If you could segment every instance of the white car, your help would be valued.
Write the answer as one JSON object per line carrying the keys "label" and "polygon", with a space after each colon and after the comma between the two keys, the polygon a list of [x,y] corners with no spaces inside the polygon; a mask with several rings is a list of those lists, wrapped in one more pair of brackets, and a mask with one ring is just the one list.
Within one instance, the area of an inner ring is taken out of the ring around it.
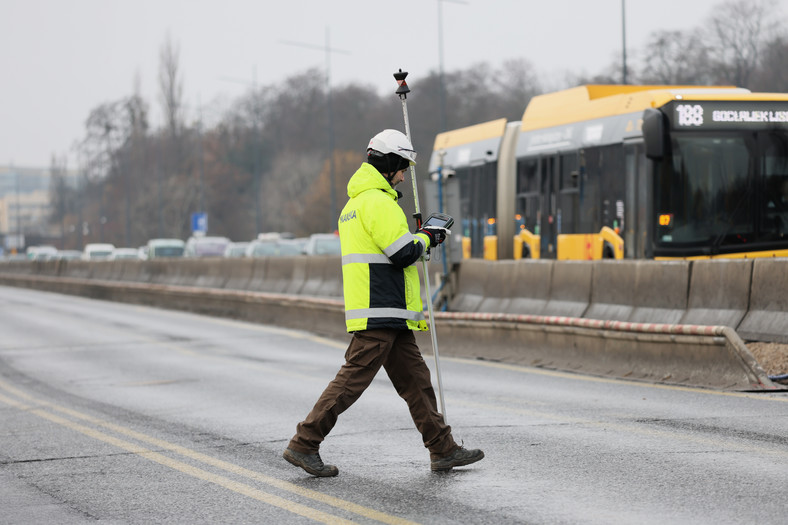
{"label": "white car", "polygon": [[216,236],[207,237],[203,236],[194,236],[189,238],[186,244],[184,254],[187,257],[223,257],[226,248],[231,242],[229,238]]}
{"label": "white car", "polygon": [[115,249],[114,244],[104,243],[89,243],[84,248],[82,256],[83,260],[107,260]]}
{"label": "white car", "polygon": [[46,245],[42,245],[40,246],[32,246],[27,248],[26,253],[28,260],[45,260],[57,254],[57,250],[54,246]]}
{"label": "white car", "polygon": [[139,259],[139,254],[137,248],[116,248],[112,253],[109,258],[110,260],[131,259]]}
{"label": "white car", "polygon": [[251,243],[247,242],[231,242],[226,248],[224,253],[224,257],[229,258],[241,258],[245,257],[247,247]]}
{"label": "white car", "polygon": [[310,236],[304,248],[304,253],[308,255],[341,255],[341,250],[340,239],[338,235],[334,234],[322,234],[318,233]]}
{"label": "white car", "polygon": [[144,250],[146,259],[153,259],[165,257],[169,258],[174,257],[183,257],[185,252],[185,247],[186,243],[180,239],[174,238],[158,238],[149,240]]}

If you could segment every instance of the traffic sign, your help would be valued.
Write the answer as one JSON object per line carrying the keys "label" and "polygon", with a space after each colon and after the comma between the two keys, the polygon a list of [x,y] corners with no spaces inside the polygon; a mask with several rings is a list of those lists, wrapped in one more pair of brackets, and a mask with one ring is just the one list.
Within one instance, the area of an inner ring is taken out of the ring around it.
{"label": "traffic sign", "polygon": [[191,220],[192,232],[195,234],[203,234],[207,233],[208,225],[208,220],[207,213],[203,212],[196,212],[191,214]]}

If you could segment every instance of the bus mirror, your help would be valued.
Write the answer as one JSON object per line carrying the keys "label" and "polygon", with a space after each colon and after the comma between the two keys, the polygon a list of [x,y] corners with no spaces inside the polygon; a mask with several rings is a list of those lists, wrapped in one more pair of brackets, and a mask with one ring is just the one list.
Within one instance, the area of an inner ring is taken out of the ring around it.
{"label": "bus mirror", "polygon": [[658,160],[664,157],[665,153],[665,121],[663,113],[656,109],[649,108],[644,111],[642,129],[645,146],[645,153],[647,158],[654,160]]}

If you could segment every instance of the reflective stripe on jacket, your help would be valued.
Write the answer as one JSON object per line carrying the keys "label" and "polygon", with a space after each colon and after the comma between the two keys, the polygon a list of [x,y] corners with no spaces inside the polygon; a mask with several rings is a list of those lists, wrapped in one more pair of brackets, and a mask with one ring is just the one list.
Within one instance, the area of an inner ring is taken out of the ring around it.
{"label": "reflective stripe on jacket", "polygon": [[342,252],[343,283],[347,330],[351,332],[368,329],[385,328],[427,330],[421,297],[418,270],[415,264],[430,243],[425,234],[413,234],[409,231],[406,216],[397,202],[397,193],[377,170],[368,163],[363,163],[348,183],[348,202],[342,211],[338,223]]}

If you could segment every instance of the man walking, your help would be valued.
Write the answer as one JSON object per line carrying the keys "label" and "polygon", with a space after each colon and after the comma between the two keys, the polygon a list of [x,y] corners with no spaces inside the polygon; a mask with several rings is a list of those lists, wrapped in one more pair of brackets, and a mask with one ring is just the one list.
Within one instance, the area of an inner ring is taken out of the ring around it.
{"label": "man walking", "polygon": [[409,139],[399,131],[387,129],[371,138],[367,151],[367,159],[348,182],[349,200],[338,219],[342,252],[343,282],[347,330],[354,334],[345,355],[345,363],[326,388],[305,420],[300,423],[283,456],[289,462],[316,476],[337,476],[337,467],[323,463],[318,451],[320,445],[336,423],[338,416],[353,404],[369,385],[381,367],[385,369],[397,392],[406,401],[413,420],[430,454],[432,471],[443,471],[477,462],[485,456],[481,450],[463,448],[455,443],[450,428],[438,411],[429,371],[416,344],[413,330],[428,330],[423,312],[418,271],[415,263],[429,247],[435,247],[446,239],[444,230],[426,227],[414,234],[409,231],[405,215],[397,202],[401,195],[393,188],[404,180],[405,171],[415,162],[416,153]]}

